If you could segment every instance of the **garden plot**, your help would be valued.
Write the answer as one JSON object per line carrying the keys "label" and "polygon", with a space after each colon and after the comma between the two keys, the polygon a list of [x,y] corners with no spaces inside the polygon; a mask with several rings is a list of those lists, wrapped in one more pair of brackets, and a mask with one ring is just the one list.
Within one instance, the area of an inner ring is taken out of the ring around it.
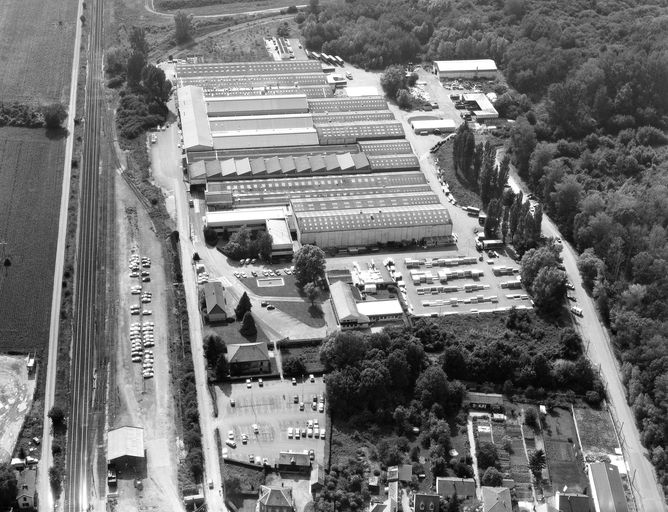
{"label": "garden plot", "polygon": [[9,462],[26,414],[30,409],[36,381],[28,376],[25,357],[7,356],[0,356],[0,463]]}
{"label": "garden plot", "polygon": [[577,424],[580,441],[582,445],[582,450],[586,461],[590,462],[616,454],[619,449],[619,445],[610,416],[607,410],[597,410],[588,408],[574,408],[574,415]]}
{"label": "garden plot", "polygon": [[544,425],[543,434],[547,464],[552,484],[555,490],[562,489],[566,486],[572,492],[583,492],[588,483],[584,470],[584,463],[578,440],[574,421],[570,411],[560,408],[556,408],[544,417],[543,424]]}

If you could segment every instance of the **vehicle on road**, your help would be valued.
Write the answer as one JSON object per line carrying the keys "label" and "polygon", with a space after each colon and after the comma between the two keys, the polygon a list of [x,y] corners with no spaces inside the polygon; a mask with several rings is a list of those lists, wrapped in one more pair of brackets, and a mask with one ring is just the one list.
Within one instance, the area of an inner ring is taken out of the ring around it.
{"label": "vehicle on road", "polygon": [[315,382],[315,378],[313,374],[309,374],[309,379],[311,383],[314,383]]}
{"label": "vehicle on road", "polygon": [[246,379],[246,386],[247,388],[251,388],[252,386],[251,379]]}
{"label": "vehicle on road", "polygon": [[570,309],[572,313],[580,317],[584,316],[583,315],[583,309],[578,306],[572,306]]}
{"label": "vehicle on road", "polygon": [[[296,378],[293,377],[291,381],[293,386],[296,386],[297,384]],[[295,399],[295,404],[298,400],[298,397],[296,396],[295,395],[296,401]]]}
{"label": "vehicle on road", "polygon": [[236,442],[228,439],[225,442],[226,445],[232,448],[236,448],[237,446]]}
{"label": "vehicle on road", "polygon": [[259,377],[258,382],[259,387],[263,387],[263,380],[264,379],[260,378]]}
{"label": "vehicle on road", "polygon": [[208,485],[209,489],[213,489],[214,485],[213,480],[211,479],[208,480]]}
{"label": "vehicle on road", "polygon": [[573,290],[575,290],[575,287],[572,282],[568,281],[567,281],[566,285],[568,289]]}
{"label": "vehicle on road", "polygon": [[275,308],[275,306],[271,304],[268,304],[267,306],[267,310],[274,310]]}
{"label": "vehicle on road", "polygon": [[315,458],[315,453],[313,449],[310,449],[309,452],[309,456],[310,460],[314,460]]}

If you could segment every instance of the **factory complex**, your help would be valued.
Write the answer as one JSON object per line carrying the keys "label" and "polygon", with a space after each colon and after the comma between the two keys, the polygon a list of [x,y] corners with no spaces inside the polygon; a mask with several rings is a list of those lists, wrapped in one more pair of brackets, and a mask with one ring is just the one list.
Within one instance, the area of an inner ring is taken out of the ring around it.
{"label": "factory complex", "polygon": [[435,246],[452,242],[452,223],[448,211],[431,188],[405,135],[402,123],[396,119],[381,95],[345,97],[329,82],[318,61],[284,61],[212,64],[178,64],[177,69],[177,98],[183,141],[183,165],[193,194],[200,194],[205,200],[204,224],[228,235],[243,226],[271,233],[273,241],[273,255],[289,257],[300,244],[313,244],[325,249],[359,249],[380,244],[421,244]]}

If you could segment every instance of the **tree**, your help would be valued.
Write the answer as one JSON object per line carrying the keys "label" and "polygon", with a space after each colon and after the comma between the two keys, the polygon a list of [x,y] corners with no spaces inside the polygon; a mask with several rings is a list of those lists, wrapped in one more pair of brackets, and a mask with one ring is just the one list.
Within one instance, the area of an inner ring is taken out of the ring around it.
{"label": "tree", "polygon": [[0,465],[0,508],[5,509],[9,509],[16,501],[18,490],[16,477],[14,471],[9,464],[5,463]]}
{"label": "tree", "polygon": [[405,89],[406,83],[405,67],[398,65],[394,65],[386,68],[381,78],[380,82],[383,89],[388,98],[395,99],[397,98],[397,94],[401,89]]}
{"label": "tree", "polygon": [[524,423],[533,429],[538,429],[538,413],[534,407],[528,407],[524,412]]}
{"label": "tree", "polygon": [[415,398],[421,401],[424,408],[428,409],[434,404],[439,404],[445,408],[448,406],[448,400],[450,392],[450,387],[445,373],[440,366],[432,365],[422,372],[416,382],[414,394]]}
{"label": "tree", "polygon": [[487,217],[486,217],[484,226],[485,236],[488,238],[496,238],[502,214],[502,207],[498,200],[494,199],[488,203],[486,213]]}
{"label": "tree", "polygon": [[456,492],[448,499],[447,504],[447,508],[444,509],[444,512],[460,512],[461,510],[460,502]]}
{"label": "tree", "polygon": [[186,13],[182,11],[178,11],[174,16],[175,30],[175,37],[177,44],[181,44],[190,40],[191,39],[192,21],[192,15]]}
{"label": "tree", "polygon": [[252,304],[246,292],[244,292],[239,301],[235,309],[235,314],[237,321],[241,321],[245,316],[252,308]]}
{"label": "tree", "polygon": [[105,72],[111,77],[125,74],[128,60],[130,53],[129,49],[126,47],[113,47],[105,52]]}
{"label": "tree", "polygon": [[542,471],[546,464],[546,459],[544,451],[540,449],[532,453],[529,459],[529,467],[536,480],[539,481],[541,480]]}
{"label": "tree", "polygon": [[282,364],[283,370],[283,374],[287,377],[299,377],[305,375],[307,370],[305,364],[303,357],[295,357],[291,356],[286,359]]}
{"label": "tree", "polygon": [[273,239],[272,235],[267,232],[261,232],[257,237],[255,241],[255,245],[257,252],[259,256],[263,261],[270,262],[272,257],[272,253]]}
{"label": "tree", "polygon": [[44,117],[45,123],[46,128],[50,130],[59,129],[64,121],[68,116],[66,108],[60,103],[53,103],[43,107],[42,112]]}
{"label": "tree", "polygon": [[459,171],[470,184],[475,186],[478,184],[472,180],[473,176],[472,169],[476,152],[475,137],[473,133],[469,128],[468,123],[464,122],[458,128],[455,136],[453,140],[453,163],[455,171]]}
{"label": "tree", "polygon": [[513,126],[510,132],[510,149],[512,152],[512,162],[517,168],[519,174],[525,179],[528,175],[530,158],[536,146],[536,137],[534,129],[522,115]]}
{"label": "tree", "polygon": [[290,28],[288,23],[284,21],[284,23],[278,26],[277,29],[276,33],[278,37],[281,37],[286,38],[290,37]]}
{"label": "tree", "polygon": [[350,366],[357,366],[363,359],[368,348],[366,339],[361,333],[353,331],[342,331],[335,334],[331,334],[324,340],[320,350],[320,360],[328,371],[334,369],[344,368]]}
{"label": "tree", "polygon": [[536,249],[531,249],[523,255],[521,262],[521,274],[522,282],[529,290],[533,285],[534,281],[541,269],[548,268],[556,268],[558,264],[558,254],[554,245],[549,245]]}
{"label": "tree", "polygon": [[497,487],[502,486],[503,480],[503,475],[495,467],[491,466],[486,469],[481,482],[483,486]]}
{"label": "tree", "polygon": [[306,296],[311,303],[312,306],[318,298],[320,293],[318,286],[314,282],[309,282],[304,286],[303,290]]}
{"label": "tree", "polygon": [[163,70],[151,64],[147,64],[142,71],[142,83],[150,99],[159,101],[160,103],[164,103],[168,101],[172,87],[171,81],[167,80]]}
{"label": "tree", "polygon": [[588,248],[582,253],[580,255],[577,262],[578,269],[582,278],[583,284],[586,289],[591,292],[593,290],[597,280],[602,276],[605,266],[604,262],[595,254],[593,248]]}
{"label": "tree", "polygon": [[49,411],[48,416],[51,420],[54,427],[63,426],[65,419],[65,413],[61,408],[57,406],[53,406]]}
{"label": "tree", "polygon": [[224,343],[222,339],[218,334],[214,333],[209,333],[204,338],[204,352],[209,366],[213,367],[217,363],[220,356],[225,351],[225,347]]}
{"label": "tree", "polygon": [[239,332],[244,336],[249,337],[255,336],[257,334],[257,330],[254,319],[251,312],[247,311],[243,318],[242,325]]}
{"label": "tree", "polygon": [[487,469],[489,467],[496,467],[499,461],[499,457],[497,449],[494,444],[489,442],[479,444],[477,456],[479,468],[483,470]]}
{"label": "tree", "polygon": [[564,272],[555,268],[546,267],[540,269],[532,285],[531,290],[534,300],[536,308],[540,311],[546,313],[556,313],[563,302],[565,298],[567,290],[566,284],[567,278]]}
{"label": "tree", "polygon": [[208,226],[204,228],[203,233],[204,239],[206,244],[210,246],[216,246],[218,242],[218,232],[213,228]]}
{"label": "tree", "polygon": [[133,52],[140,53],[145,57],[149,54],[149,46],[145,36],[146,36],[145,29],[142,27],[137,26],[133,26],[130,31],[128,37],[128,41]]}
{"label": "tree", "polygon": [[325,253],[317,246],[306,244],[301,247],[295,255],[293,261],[295,269],[294,274],[299,285],[303,287],[306,283],[315,282],[324,278],[325,272]]}
{"label": "tree", "polygon": [[229,372],[229,365],[227,360],[226,355],[221,353],[219,356],[215,365],[215,373],[217,381],[224,381],[228,378]]}
{"label": "tree", "polygon": [[142,76],[142,72],[146,63],[144,54],[138,51],[134,51],[127,60],[127,64],[126,77],[128,86],[135,89],[140,83]]}

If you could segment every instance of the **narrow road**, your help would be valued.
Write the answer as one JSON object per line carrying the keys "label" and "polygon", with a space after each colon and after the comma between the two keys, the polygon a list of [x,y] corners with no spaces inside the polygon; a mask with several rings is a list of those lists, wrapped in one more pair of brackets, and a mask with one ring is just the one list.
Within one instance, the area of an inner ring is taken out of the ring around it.
{"label": "narrow road", "polygon": [[[661,490],[658,485],[654,469],[647,457],[647,453],[640,441],[640,437],[633,414],[626,400],[626,392],[621,381],[618,362],[613,352],[609,334],[598,314],[593,298],[584,289],[577,266],[578,254],[574,247],[564,240],[562,255],[567,274],[575,287],[574,294],[583,312],[582,317],[574,320],[576,330],[581,336],[585,344],[587,357],[598,370],[606,387],[609,403],[616,421],[616,428],[623,443],[624,454],[630,478],[633,482],[634,494],[640,511],[649,512],[658,512],[668,510]],[[542,232],[545,236],[564,238],[552,220],[543,214]],[[509,184],[516,193],[521,190],[526,194],[528,189],[518,176],[515,169],[511,166]],[[497,160],[502,159],[501,155],[497,152]]]}
{"label": "narrow road", "polygon": [[[193,15],[193,18],[197,19],[218,18],[234,17],[237,16],[262,14],[271,13],[278,13],[282,10],[286,9],[286,7],[281,7],[277,8],[273,8],[260,10],[231,13],[227,13],[204,15]],[[173,18],[175,14],[165,13],[155,10],[154,0],[145,0],[145,9],[152,14],[163,17]],[[307,4],[295,6],[299,9],[307,7]]]}
{"label": "narrow road", "polygon": [[50,318],[49,343],[45,385],[42,444],[41,457],[39,465],[37,488],[39,497],[39,511],[44,512],[53,510],[54,501],[48,476],[48,471],[52,464],[52,451],[51,424],[48,414],[54,402],[60,320],[60,311],[63,273],[68,221],[68,206],[69,202],[73,147],[77,97],[77,88],[79,68],[81,40],[81,24],[80,20],[83,10],[82,0],[78,4],[70,83],[67,128],[68,135],[66,142],[59,215],[58,238],[54,271],[54,280]]}
{"label": "narrow road", "polygon": [[70,416],[68,422],[66,460],[65,511],[79,512],[88,508],[91,479],[94,473],[91,462],[93,457],[91,437],[95,432],[96,422],[91,412],[93,393],[93,370],[96,353],[97,329],[97,308],[104,305],[98,303],[98,241],[100,220],[105,217],[100,215],[100,205],[98,192],[100,168],[100,135],[102,127],[102,38],[103,2],[99,0],[90,4],[90,42],[87,61],[84,144],[81,167],[79,218],[75,267],[75,281],[73,335],[71,350],[70,390],[71,394]]}

